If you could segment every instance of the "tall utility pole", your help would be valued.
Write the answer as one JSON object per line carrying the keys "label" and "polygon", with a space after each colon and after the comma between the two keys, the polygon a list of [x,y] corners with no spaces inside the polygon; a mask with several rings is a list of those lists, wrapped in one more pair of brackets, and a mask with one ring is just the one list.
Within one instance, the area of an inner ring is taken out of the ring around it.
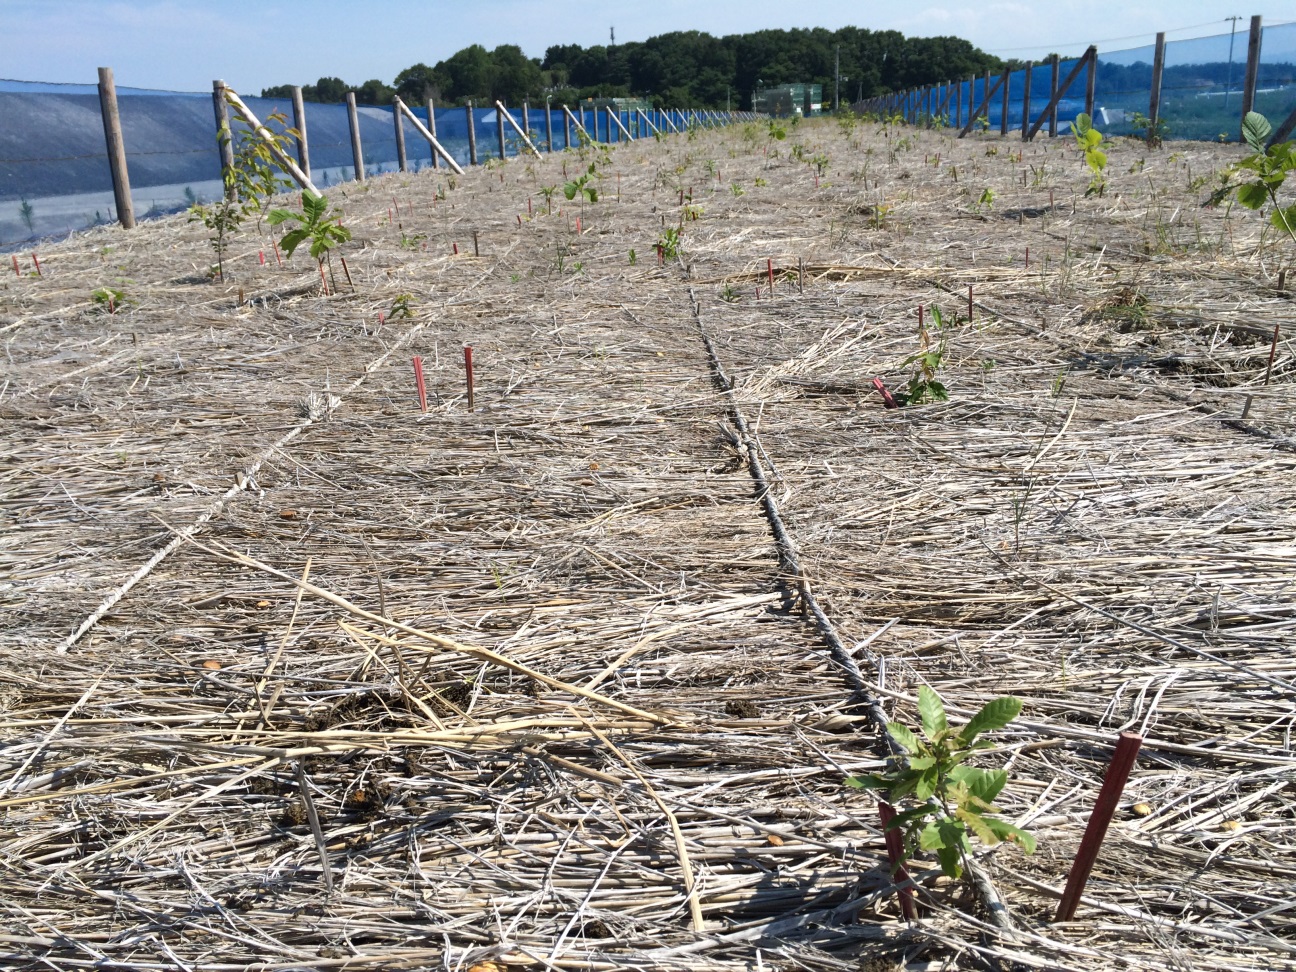
{"label": "tall utility pole", "polygon": [[834,97],[834,111],[840,111],[840,44],[837,44],[835,54],[835,74]]}
{"label": "tall utility pole", "polygon": [[1226,85],[1224,104],[1225,111],[1227,111],[1228,105],[1228,100],[1231,89],[1231,73],[1233,60],[1234,42],[1237,21],[1244,18],[1240,16],[1234,15],[1223,19],[1233,22],[1230,37],[1230,43]]}

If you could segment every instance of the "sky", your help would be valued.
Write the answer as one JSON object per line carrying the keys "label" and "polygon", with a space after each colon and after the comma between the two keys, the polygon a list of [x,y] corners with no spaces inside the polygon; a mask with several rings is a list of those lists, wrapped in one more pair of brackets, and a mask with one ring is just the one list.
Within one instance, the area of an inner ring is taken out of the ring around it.
{"label": "sky", "polygon": [[1250,14],[1262,14],[1266,25],[1296,21],[1296,0],[1264,0],[1247,8],[1211,0],[999,0],[880,3],[870,0],[819,0],[809,4],[775,0],[566,0],[562,4],[506,0],[369,0],[221,0],[0,0],[0,79],[94,84],[98,66],[112,66],[117,85],[203,92],[218,78],[249,94],[271,85],[312,83],[322,76],[335,76],[357,85],[373,77],[389,83],[400,70],[418,62],[432,64],[471,44],[517,44],[529,56],[543,58],[546,47],[558,43],[607,44],[612,26],[620,43],[678,30],[700,30],[719,35],[774,28],[855,26],[874,30],[893,29],[911,36],[955,35],[1002,57],[1035,58],[1053,51],[1078,52],[1095,42],[1102,53],[1151,43],[1156,31],[1166,31],[1170,41],[1230,31],[1225,18],[1236,15],[1243,48]]}

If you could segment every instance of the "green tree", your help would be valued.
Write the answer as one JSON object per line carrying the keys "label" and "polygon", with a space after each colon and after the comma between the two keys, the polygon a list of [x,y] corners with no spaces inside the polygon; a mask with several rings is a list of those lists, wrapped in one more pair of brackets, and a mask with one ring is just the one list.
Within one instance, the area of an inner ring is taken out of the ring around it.
{"label": "green tree", "polygon": [[441,92],[448,84],[444,75],[432,68],[420,62],[405,69],[396,75],[394,82],[396,92],[407,105],[423,105],[426,92],[430,90],[434,98],[440,98]]}

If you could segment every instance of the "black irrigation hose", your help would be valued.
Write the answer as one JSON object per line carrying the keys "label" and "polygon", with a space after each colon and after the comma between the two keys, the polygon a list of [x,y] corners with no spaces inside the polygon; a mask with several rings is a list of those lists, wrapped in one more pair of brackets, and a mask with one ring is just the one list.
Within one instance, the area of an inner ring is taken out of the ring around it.
{"label": "black irrigation hose", "polygon": [[[876,695],[872,692],[851,652],[842,641],[834,625],[815,598],[780,513],[760,458],[760,450],[734,395],[734,384],[725,371],[715,347],[703,323],[700,305],[691,286],[689,296],[699,333],[707,353],[714,382],[727,400],[730,420],[737,431],[737,445],[746,452],[748,467],[756,486],[757,495],[776,542],[780,567],[794,584],[802,605],[814,619],[815,625],[852,694],[852,708],[863,710],[879,733],[888,759],[893,761],[904,752],[886,730],[888,720]],[[1013,931],[1013,924],[1005,906],[985,871],[969,855],[966,859],[968,875],[981,895],[991,920],[1000,930]]]}
{"label": "black irrigation hose", "polygon": [[853,706],[862,708],[886,741],[891,757],[900,752],[885,729],[888,721],[877,696],[873,694],[850,650],[845,646],[832,622],[815,598],[780,513],[761,460],[758,447],[734,395],[733,383],[725,371],[714,345],[702,321],[700,305],[692,288],[689,294],[697,327],[708,356],[713,379],[727,400],[730,419],[737,432],[737,445],[746,452],[748,468],[756,485],[757,495],[776,542],[780,566],[789,580],[794,581],[796,593],[804,609],[813,617],[816,627],[828,648],[832,659],[841,670],[845,681],[852,694]]}

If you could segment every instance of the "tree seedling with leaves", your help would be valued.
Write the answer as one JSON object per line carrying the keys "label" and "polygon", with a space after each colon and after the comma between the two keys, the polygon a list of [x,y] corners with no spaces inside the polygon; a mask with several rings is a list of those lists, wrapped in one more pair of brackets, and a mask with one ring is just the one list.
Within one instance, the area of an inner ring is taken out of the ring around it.
{"label": "tree seedling with leaves", "polygon": [[309,241],[309,252],[321,267],[327,258],[331,274],[331,251],[352,238],[350,230],[341,225],[341,212],[335,209],[330,210],[327,198],[322,194],[317,196],[305,191],[302,195],[302,213],[281,209],[272,209],[268,215],[268,221],[273,227],[289,222],[298,224],[281,238],[280,243],[289,259],[299,245]]}
{"label": "tree seedling with leaves", "polygon": [[[930,309],[931,329],[924,323],[921,314],[919,324],[919,350],[904,360],[904,367],[915,366],[904,394],[905,404],[915,405],[927,402],[947,401],[949,397],[948,390],[939,377],[946,345],[944,330],[944,319],[939,308],[933,305]],[[936,339],[933,343],[931,330],[936,331]]]}
{"label": "tree seedling with leaves", "polygon": [[984,733],[1006,727],[1021,711],[1021,701],[1011,695],[991,700],[961,728],[950,727],[940,695],[925,685],[920,687],[918,700],[922,738],[900,723],[888,723],[887,732],[904,754],[896,758],[894,767],[882,773],[848,778],[851,787],[885,792],[890,803],[913,803],[895,816],[887,828],[902,831],[907,854],[913,856],[922,851],[934,852],[943,872],[953,878],[961,877],[965,857],[972,851],[970,836],[990,847],[1005,841],[1015,842],[1028,854],[1035,852],[1035,838],[1028,832],[990,814],[1002,812],[992,803],[1008,783],[1008,771],[983,769],[967,765],[967,761],[978,752],[994,746],[977,738]]}
{"label": "tree seedling with leaves", "polygon": [[1072,127],[1078,146],[1084,152],[1085,160],[1091,171],[1091,180],[1085,194],[1103,196],[1106,187],[1105,170],[1107,163],[1107,154],[1103,151],[1104,141],[1103,134],[1093,127],[1091,116],[1083,112],[1077,115]]}
{"label": "tree seedling with leaves", "polygon": [[564,184],[563,189],[566,200],[574,200],[579,195],[584,203],[586,199],[591,203],[597,202],[598,192],[596,187],[588,184],[590,180],[596,173],[596,165],[591,162],[587,171],[578,178]]}
{"label": "tree seedling with leaves", "polygon": [[1267,205],[1271,205],[1270,222],[1296,244],[1296,204],[1282,206],[1278,194],[1290,173],[1296,169],[1296,142],[1289,141],[1265,147],[1273,129],[1267,119],[1259,112],[1247,112],[1242,125],[1243,138],[1253,152],[1230,168],[1228,180],[1212,194],[1210,204],[1218,204],[1236,189],[1238,202],[1250,210],[1261,210]]}

